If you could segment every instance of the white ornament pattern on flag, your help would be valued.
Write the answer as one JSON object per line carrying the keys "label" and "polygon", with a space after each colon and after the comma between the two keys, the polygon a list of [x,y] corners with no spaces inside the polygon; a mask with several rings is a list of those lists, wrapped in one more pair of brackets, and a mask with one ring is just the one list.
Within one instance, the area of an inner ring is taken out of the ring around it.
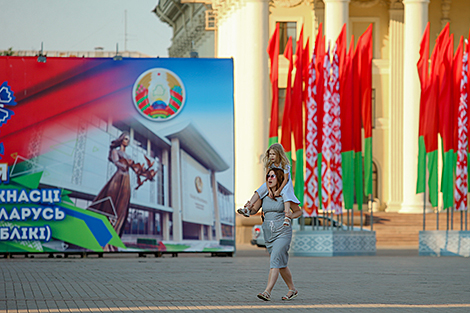
{"label": "white ornament pattern on flag", "polygon": [[333,173],[334,190],[333,191],[332,200],[333,204],[332,209],[336,214],[342,214],[342,179],[341,156],[341,130],[340,101],[339,67],[338,46],[336,45],[332,55],[333,57],[332,68],[330,78],[331,95],[330,100],[332,107],[331,115],[333,119],[332,128],[332,164],[331,168]]}
{"label": "white ornament pattern on flag", "polygon": [[308,91],[307,104],[307,129],[305,138],[306,152],[306,169],[304,191],[306,202],[306,206],[309,212],[304,210],[304,216],[317,216],[318,214],[319,203],[318,184],[318,169],[317,165],[318,157],[318,143],[317,112],[317,104],[315,98],[317,93],[315,84],[316,80],[316,74],[315,67],[316,55],[313,53],[309,69]]}
{"label": "white ornament pattern on flag", "polygon": [[332,97],[332,88],[330,80],[331,63],[330,62],[330,53],[329,48],[324,58],[324,68],[323,72],[324,80],[324,93],[323,97],[324,105],[324,112],[322,124],[322,145],[321,149],[322,153],[321,174],[322,180],[322,208],[324,211],[328,211],[332,210],[331,203],[334,189],[334,185],[332,167],[334,142],[333,135],[333,123],[332,108],[333,104]]}
{"label": "white ornament pattern on flag", "polygon": [[457,162],[455,186],[455,193],[454,191],[456,210],[467,210],[467,202],[468,184],[467,177],[468,173],[467,162],[468,132],[467,128],[468,118],[467,114],[468,98],[467,82],[468,76],[468,53],[464,51],[462,69],[462,76],[460,86],[460,101],[458,111],[458,145]]}

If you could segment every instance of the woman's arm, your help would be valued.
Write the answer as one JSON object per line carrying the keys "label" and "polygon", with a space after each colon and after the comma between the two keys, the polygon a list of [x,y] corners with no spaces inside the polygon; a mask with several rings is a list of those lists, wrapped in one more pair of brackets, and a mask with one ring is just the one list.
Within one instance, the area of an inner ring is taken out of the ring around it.
{"label": "woman's arm", "polygon": [[[111,152],[111,159],[114,165],[115,164],[118,169],[125,171],[127,170],[127,167],[119,161],[120,158],[117,150],[113,149]],[[127,163],[127,160],[126,161]]]}
{"label": "woman's arm", "polygon": [[293,219],[300,217],[302,215],[302,211],[299,206],[297,206],[293,208],[291,206],[291,210],[290,210],[286,213],[286,217]]}

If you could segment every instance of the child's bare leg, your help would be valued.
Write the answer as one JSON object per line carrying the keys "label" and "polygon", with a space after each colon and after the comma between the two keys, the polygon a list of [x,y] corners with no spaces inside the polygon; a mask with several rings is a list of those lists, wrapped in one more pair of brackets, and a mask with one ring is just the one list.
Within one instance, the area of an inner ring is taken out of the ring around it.
{"label": "child's bare leg", "polygon": [[288,201],[287,201],[285,202],[284,203],[284,210],[285,216],[283,225],[286,226],[290,226],[291,224],[291,219],[286,215],[289,213],[292,202]]}
{"label": "child's bare leg", "polygon": [[245,207],[249,207],[247,208],[253,207],[253,206],[260,198],[259,193],[255,191],[253,195],[249,201],[245,204]]}
{"label": "child's bare leg", "polygon": [[[261,206],[261,203],[260,198],[257,192],[255,190],[254,194],[250,200],[245,204],[243,208],[236,209],[239,214],[245,215],[243,216],[248,217],[252,214],[254,214],[258,211]],[[256,204],[257,208],[255,212],[255,213],[251,213]],[[259,204],[256,203],[260,202],[259,203]]]}
{"label": "child's bare leg", "polygon": [[261,208],[262,202],[259,198],[254,204],[253,203],[250,209],[250,213],[252,214],[256,214],[259,210]]}

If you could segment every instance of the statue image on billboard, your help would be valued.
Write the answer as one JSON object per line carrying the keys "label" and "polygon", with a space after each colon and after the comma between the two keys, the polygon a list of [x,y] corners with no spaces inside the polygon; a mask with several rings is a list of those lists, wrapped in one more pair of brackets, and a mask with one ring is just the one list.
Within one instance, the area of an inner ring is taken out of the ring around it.
{"label": "statue image on billboard", "polygon": [[[138,182],[137,189],[144,183],[140,177],[142,176],[152,181],[157,171],[150,168],[154,165],[146,157],[148,168],[139,163],[135,163],[126,153],[126,147],[129,145],[130,137],[129,133],[125,131],[115,140],[111,142],[108,160],[114,164],[117,168],[115,173],[97,195],[89,207],[90,210],[107,215],[117,234],[121,236],[123,232],[125,223],[128,216],[131,193],[129,171],[129,167],[136,173]],[[108,251],[113,246],[107,246]]]}

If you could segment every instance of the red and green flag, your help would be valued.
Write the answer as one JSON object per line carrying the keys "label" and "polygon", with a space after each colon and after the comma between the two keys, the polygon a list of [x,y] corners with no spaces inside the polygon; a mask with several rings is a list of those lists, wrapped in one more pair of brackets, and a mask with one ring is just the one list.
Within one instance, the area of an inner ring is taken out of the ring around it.
{"label": "red and green flag", "polygon": [[318,210],[320,206],[319,199],[319,185],[318,156],[319,152],[318,139],[319,135],[318,120],[318,92],[317,85],[319,77],[318,73],[316,70],[318,56],[321,48],[322,34],[322,24],[320,23],[318,32],[316,37],[314,49],[311,61],[309,67],[308,92],[306,108],[306,125],[305,138],[306,160],[305,183],[304,191],[305,195],[306,203],[304,206],[304,213],[308,216],[314,216],[318,215]]}
{"label": "red and green flag", "polygon": [[[470,92],[470,71],[468,71],[467,74],[467,89],[466,87],[467,93],[467,98],[468,96],[468,92]],[[466,51],[469,58],[470,56],[470,44],[468,43],[466,43]],[[470,117],[470,105],[468,105],[467,106],[467,117]],[[467,121],[468,121],[467,125],[467,129],[470,129],[470,118],[468,118]],[[470,175],[467,175],[468,177],[467,185],[470,186]],[[470,158],[470,151],[468,151],[467,155],[467,159]],[[470,40],[470,30],[468,39]],[[468,104],[468,100],[467,99],[467,104]]]}
{"label": "red and green flag", "polygon": [[454,126],[455,124],[454,131],[454,149],[455,157],[457,157],[458,145],[458,119],[459,115],[460,91],[460,86],[462,75],[462,71],[463,51],[464,47],[463,46],[463,36],[461,36],[459,44],[453,58],[452,67],[452,99],[454,110]]}
{"label": "red and green flag", "polygon": [[[352,60],[353,93],[353,99],[352,103],[353,107],[353,131],[354,153],[354,180],[356,200],[359,210],[362,210],[363,188],[364,188],[363,181],[363,168],[362,145],[362,121],[361,112],[362,112],[360,83],[361,84],[359,72],[359,57],[360,51],[359,46],[356,46]],[[351,40],[354,41],[354,36]]]}
{"label": "red and green flag", "polygon": [[[460,128],[459,126],[459,120],[460,88],[460,84],[462,76],[463,43],[463,36],[462,36],[454,56],[452,60],[452,77],[451,86],[452,98],[453,114],[454,112],[453,121],[454,128],[453,137],[454,165],[453,171],[455,175],[457,173],[458,157],[459,133]],[[459,188],[460,181],[457,180],[457,176],[454,175],[455,179],[453,189],[455,203],[463,201],[459,193]],[[456,195],[459,199],[455,198]],[[462,163],[459,164],[462,166]]]}
{"label": "red and green flag", "polygon": [[437,55],[437,49],[434,48],[431,58],[431,75],[428,88],[426,92],[427,104],[427,113],[428,117],[425,127],[427,130],[424,138],[428,160],[428,171],[429,175],[428,184],[430,201],[433,207],[438,206],[438,195],[439,191],[438,186],[438,144],[439,122],[438,88],[439,84],[437,72],[438,72]]}
{"label": "red and green flag", "polygon": [[281,143],[285,151],[287,156],[290,163],[292,163],[291,150],[291,116],[292,94],[292,74],[293,66],[292,43],[292,37],[289,37],[284,53],[284,56],[288,59],[289,63],[288,71],[287,76],[287,84],[285,100],[281,130],[282,132]]}
{"label": "red and green flag", "polygon": [[429,177],[428,181],[429,191],[429,197],[432,207],[438,206],[438,127],[439,123],[438,114],[438,104],[437,100],[438,94],[438,83],[436,71],[437,53],[438,47],[435,45],[431,58],[431,75],[429,75],[428,61],[429,57],[429,23],[424,33],[420,49],[420,58],[417,65],[421,86],[420,111],[419,132],[418,172],[417,187],[417,193],[425,192],[426,176],[426,157],[427,159]]}
{"label": "red and green flag", "polygon": [[341,157],[341,134],[339,81],[339,59],[337,51],[338,45],[335,46],[331,54],[331,63],[330,60],[330,50],[329,48],[324,58],[324,70],[323,74],[325,82],[324,99],[324,112],[322,132],[323,132],[322,159],[321,171],[322,175],[322,205],[324,210],[332,211],[337,214],[340,214],[342,210],[342,192]]}
{"label": "red and green flag", "polygon": [[279,100],[278,82],[279,64],[279,23],[276,23],[276,27],[274,32],[269,42],[267,50],[270,58],[270,77],[272,93],[271,115],[269,133],[269,141],[268,146],[278,142],[278,122]]}
{"label": "red and green flag", "polygon": [[317,118],[316,120],[318,133],[317,134],[317,140],[318,148],[317,161],[315,165],[314,171],[314,175],[318,183],[318,202],[319,204],[318,209],[322,209],[322,153],[323,139],[322,126],[324,114],[324,75],[323,77],[324,69],[324,60],[326,52],[325,49],[325,36],[321,34],[322,29],[319,28],[320,39],[318,45],[318,50],[316,46],[317,55],[315,69],[317,74],[316,87],[315,85],[316,92]]}
{"label": "red and green flag", "polygon": [[416,193],[421,193],[426,191],[426,159],[427,153],[424,139],[427,129],[425,128],[427,120],[427,97],[426,92],[428,88],[429,80],[429,68],[428,64],[429,56],[429,31],[430,25],[428,21],[420,46],[420,58],[417,64],[419,78],[421,87],[420,106],[419,133],[418,141],[419,145],[418,154],[417,188]]}
{"label": "red and green flag", "polygon": [[354,53],[354,40],[351,41],[349,51],[346,55],[346,27],[344,26],[337,42],[340,53],[340,58],[339,62],[340,66],[340,97],[341,119],[341,157],[342,175],[343,197],[345,209],[352,209],[354,202],[354,144],[353,127],[354,122],[353,105],[353,73],[352,64]]}
{"label": "red and green flag", "polygon": [[456,82],[455,88],[459,90],[458,116],[457,157],[456,177],[455,188],[455,206],[457,210],[467,210],[468,178],[468,157],[467,153],[468,149],[468,130],[467,125],[468,117],[467,113],[468,107],[468,92],[467,88],[468,84],[468,43],[464,44],[461,38],[462,50],[462,59],[460,66],[461,73],[459,76],[460,81]]}
{"label": "red and green flag", "polygon": [[438,37],[439,50],[438,55],[439,72],[438,76],[439,84],[439,93],[438,97],[439,109],[439,132],[442,138],[443,152],[443,166],[441,180],[441,189],[443,196],[444,209],[452,207],[454,203],[453,192],[453,177],[455,160],[454,151],[454,110],[452,98],[452,74],[453,36],[449,37],[448,23],[445,28]]}
{"label": "red and green flag", "polygon": [[294,192],[299,201],[303,205],[304,184],[303,169],[304,158],[303,139],[303,69],[304,64],[303,57],[304,59],[303,38],[303,27],[302,27],[299,38],[297,42],[296,61],[296,71],[293,90],[291,115],[292,127],[296,152]]}
{"label": "red and green flag", "polygon": [[373,58],[372,49],[372,23],[358,40],[358,48],[360,52],[359,58],[360,66],[360,83],[362,122],[364,130],[364,189],[364,195],[372,195],[372,56]]}
{"label": "red and green flag", "polygon": [[[310,37],[307,37],[307,40],[305,46],[303,50],[303,87],[304,85],[303,94],[303,102],[304,106],[303,108],[306,113],[306,109],[308,94],[308,90],[307,85],[308,87],[309,74],[310,66],[309,68],[310,63],[309,48],[310,44],[309,41]],[[304,125],[304,133],[306,133],[306,125]]]}

